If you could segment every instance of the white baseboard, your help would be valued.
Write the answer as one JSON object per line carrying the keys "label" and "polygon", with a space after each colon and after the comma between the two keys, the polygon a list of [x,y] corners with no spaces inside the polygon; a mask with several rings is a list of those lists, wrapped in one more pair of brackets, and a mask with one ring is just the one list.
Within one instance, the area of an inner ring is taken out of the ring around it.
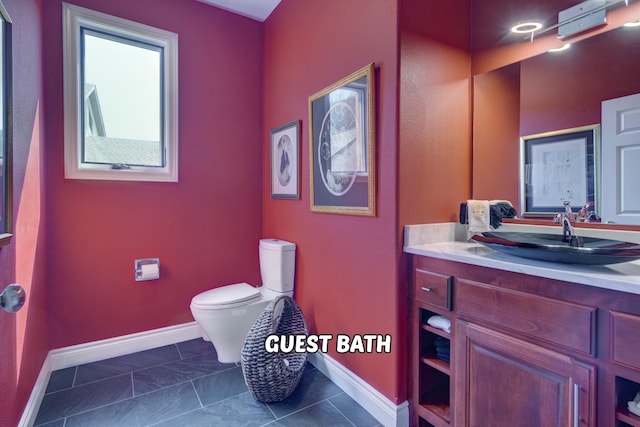
{"label": "white baseboard", "polygon": [[56,370],[107,359],[176,343],[202,337],[200,330],[196,321],[187,323],[128,335],[52,350],[48,353],[51,360],[51,369]]}
{"label": "white baseboard", "polygon": [[34,423],[48,384],[52,370],[51,367],[51,361],[48,354],[44,361],[38,377],[36,380],[29,399],[26,405],[18,424],[18,427],[31,427]]}
{"label": "white baseboard", "polygon": [[[183,324],[63,348],[51,350],[47,355],[19,423],[17,427],[31,427],[34,423],[48,384],[52,371],[107,359],[202,337],[201,332],[196,322]],[[407,401],[397,405],[325,353],[310,354],[309,361],[319,370],[386,427],[407,427],[409,423],[409,409]]]}
{"label": "white baseboard", "polygon": [[407,427],[409,424],[409,405],[407,401],[403,402],[399,405],[395,404],[359,377],[329,356],[323,353],[309,354],[309,362],[330,379],[348,395],[386,427]]}

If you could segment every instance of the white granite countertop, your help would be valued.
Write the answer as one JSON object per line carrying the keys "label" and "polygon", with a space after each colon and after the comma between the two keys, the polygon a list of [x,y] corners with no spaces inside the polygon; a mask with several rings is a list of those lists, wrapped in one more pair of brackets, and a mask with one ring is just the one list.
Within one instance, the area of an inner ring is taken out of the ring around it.
{"label": "white granite countertop", "polygon": [[[404,252],[503,270],[570,282],[619,291],[640,294],[640,260],[605,266],[589,266],[554,263],[522,258],[498,252],[473,241],[467,241],[466,226],[455,223],[442,223],[440,224],[410,225],[405,227],[405,239]],[[610,233],[599,230],[588,234],[599,234],[604,237],[634,242],[640,239],[639,233],[624,232],[624,238],[617,232]],[[531,227],[540,232],[547,232],[546,227],[511,225],[505,224],[499,231],[532,231]],[[553,228],[553,233],[557,232],[557,228]]]}

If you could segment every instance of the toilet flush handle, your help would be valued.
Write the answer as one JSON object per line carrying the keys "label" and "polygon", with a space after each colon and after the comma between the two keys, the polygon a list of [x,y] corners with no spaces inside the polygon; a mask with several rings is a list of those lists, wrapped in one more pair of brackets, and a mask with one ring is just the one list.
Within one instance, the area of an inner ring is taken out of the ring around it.
{"label": "toilet flush handle", "polygon": [[24,304],[26,300],[26,293],[24,289],[19,285],[15,284],[9,284],[0,294],[0,306],[6,311],[10,313],[14,313],[18,311]]}

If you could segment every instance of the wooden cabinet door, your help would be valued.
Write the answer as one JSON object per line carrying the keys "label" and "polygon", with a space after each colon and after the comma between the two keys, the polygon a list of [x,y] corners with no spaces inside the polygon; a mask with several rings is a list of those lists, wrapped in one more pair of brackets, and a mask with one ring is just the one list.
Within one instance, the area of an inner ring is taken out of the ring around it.
{"label": "wooden cabinet door", "polygon": [[484,427],[553,427],[584,427],[594,425],[594,412],[595,368],[564,355],[464,321],[458,321],[456,327],[456,351],[453,370],[456,402],[454,420],[455,426]]}

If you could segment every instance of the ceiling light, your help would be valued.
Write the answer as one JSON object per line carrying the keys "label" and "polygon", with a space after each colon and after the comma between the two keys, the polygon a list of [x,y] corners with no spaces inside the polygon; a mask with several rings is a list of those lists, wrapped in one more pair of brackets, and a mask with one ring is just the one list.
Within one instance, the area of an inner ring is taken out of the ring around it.
{"label": "ceiling light", "polygon": [[560,47],[547,50],[549,51],[547,52],[559,52],[564,51],[570,48],[571,44],[570,43],[566,43]]}
{"label": "ceiling light", "polygon": [[525,34],[532,33],[542,28],[542,24],[537,22],[532,21],[530,22],[521,22],[515,25],[511,28],[511,32],[521,34]]}
{"label": "ceiling light", "polygon": [[640,20],[635,21],[629,22],[624,24],[625,27],[640,27]]}

